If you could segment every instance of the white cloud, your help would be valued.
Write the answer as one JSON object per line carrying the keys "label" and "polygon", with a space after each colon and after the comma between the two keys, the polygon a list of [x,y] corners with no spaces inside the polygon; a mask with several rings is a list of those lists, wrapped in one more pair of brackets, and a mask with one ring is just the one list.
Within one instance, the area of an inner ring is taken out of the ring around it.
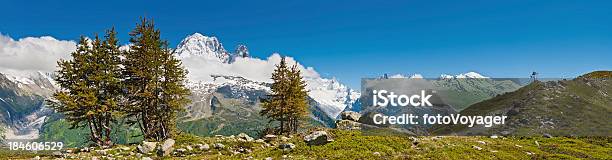
{"label": "white cloud", "polygon": [[60,59],[65,59],[69,57],[70,53],[76,49],[76,44],[74,41],[58,40],[52,37],[47,36],[39,37],[28,37],[17,40],[12,39],[11,37],[0,34],[0,73],[16,73],[40,71],[45,72],[52,72],[56,70],[57,62]]}
{"label": "white cloud", "polygon": [[[228,75],[245,77],[245,78],[257,81],[266,82],[271,82],[270,78],[275,66],[280,63],[281,57],[278,53],[274,53],[265,60],[257,58],[242,58],[238,57],[233,63],[229,64],[209,60],[195,56],[195,57],[182,58],[183,65],[188,69],[189,73],[189,80],[206,81],[212,81],[211,75]],[[298,63],[292,57],[286,57],[286,60],[289,66],[297,63],[300,70],[305,78],[320,78],[320,75],[311,67],[305,67]]]}
{"label": "white cloud", "polygon": [[[59,40],[49,36],[37,37],[28,37],[17,40],[5,35],[0,35],[0,73],[19,74],[37,72],[35,71],[50,72],[55,72],[57,65],[57,61],[61,59],[70,59],[70,53],[76,49],[76,45],[75,41]],[[244,58],[238,57],[233,63],[229,64],[212,61],[197,57],[183,58],[183,65],[190,71],[189,79],[193,80],[212,81],[211,75],[228,75],[241,76],[255,81],[270,82],[271,74],[275,67],[280,62],[281,56],[275,53],[266,59],[252,58]],[[298,63],[292,57],[285,57],[289,65],[297,64],[305,78],[320,78],[320,75],[311,67],[305,67]],[[122,49],[128,48],[124,45]]]}

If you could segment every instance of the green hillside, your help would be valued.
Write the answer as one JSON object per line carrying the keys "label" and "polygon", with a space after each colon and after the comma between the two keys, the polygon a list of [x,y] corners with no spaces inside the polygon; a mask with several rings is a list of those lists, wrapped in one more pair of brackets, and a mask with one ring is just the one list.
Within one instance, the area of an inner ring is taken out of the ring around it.
{"label": "green hillside", "polygon": [[[278,159],[572,159],[576,158],[583,159],[612,159],[612,140],[608,138],[568,138],[562,137],[546,138],[538,136],[530,137],[504,137],[494,138],[473,136],[467,137],[450,136],[436,137],[378,136],[364,135],[358,131],[327,130],[335,140],[325,145],[315,146],[307,146],[303,141],[301,136],[295,136],[284,141],[278,140],[267,143],[254,141],[243,142],[231,137],[200,137],[183,135],[177,139],[176,149],[195,148],[190,150],[167,157],[157,157],[153,155],[139,155],[143,157],[170,159],[263,159],[267,158]],[[95,157],[138,159],[136,145],[131,146],[118,146],[103,152],[93,151],[73,153],[62,155],[70,159],[77,159],[81,158],[88,159]],[[31,158],[38,155],[45,159],[57,158],[44,151],[39,153],[7,151],[0,151],[5,158]],[[296,148],[288,150],[279,149],[278,144],[294,143]],[[195,149],[196,144],[207,144],[212,147],[207,150]],[[213,143],[223,144],[225,148],[212,148]],[[249,152],[237,152],[241,149]]]}
{"label": "green hillside", "polygon": [[579,77],[581,78],[612,78],[612,71],[595,71],[590,73],[589,73],[582,76]]}
{"label": "green hillside", "polygon": [[500,95],[488,100],[475,104],[459,113],[463,115],[508,115],[507,124],[496,127],[489,128],[479,127],[469,128],[463,125],[447,126],[437,126],[434,132],[446,134],[466,134],[489,135],[493,134],[504,135],[508,134],[517,135],[540,135],[544,134],[559,135],[572,135],[576,136],[587,135],[609,136],[612,131],[612,121],[608,120],[612,112],[612,79],[599,77],[605,77],[611,72],[593,72],[572,80],[549,81],[545,82],[536,81],[516,91]]}

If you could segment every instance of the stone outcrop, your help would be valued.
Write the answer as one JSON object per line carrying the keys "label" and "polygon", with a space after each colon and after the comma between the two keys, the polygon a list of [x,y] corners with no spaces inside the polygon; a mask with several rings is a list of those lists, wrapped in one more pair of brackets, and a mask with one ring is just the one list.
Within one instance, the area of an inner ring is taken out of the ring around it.
{"label": "stone outcrop", "polygon": [[304,137],[304,141],[305,141],[307,145],[323,145],[333,141],[333,140],[330,136],[326,131],[316,131]]}
{"label": "stone outcrop", "polygon": [[172,154],[174,143],[175,145],[175,140],[171,139],[166,139],[163,143],[158,149],[158,155],[161,156],[166,156],[170,155],[171,152]]}
{"label": "stone outcrop", "polygon": [[343,120],[358,121],[360,119],[361,115],[362,114],[352,111],[346,111],[339,114],[341,115],[341,119]]}
{"label": "stone outcrop", "polygon": [[142,144],[138,145],[137,148],[140,153],[146,154],[152,151],[156,148],[157,144],[157,142],[151,142],[143,141]]}

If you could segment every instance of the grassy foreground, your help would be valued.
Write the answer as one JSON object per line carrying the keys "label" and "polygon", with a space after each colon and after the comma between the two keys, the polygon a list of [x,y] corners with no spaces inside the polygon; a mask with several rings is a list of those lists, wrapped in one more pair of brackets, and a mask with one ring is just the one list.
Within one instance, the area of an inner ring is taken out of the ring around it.
{"label": "grassy foreground", "polygon": [[[610,137],[580,138],[555,137],[551,138],[537,137],[503,137],[493,138],[489,137],[439,136],[410,137],[398,136],[375,136],[363,135],[358,131],[329,130],[335,141],[319,146],[307,146],[299,135],[282,140],[283,138],[268,143],[255,141],[247,142],[237,140],[237,138],[225,136],[221,137],[200,137],[184,135],[176,139],[175,152],[179,149],[186,150],[181,153],[176,153],[171,157],[158,157],[153,154],[140,155],[135,146],[117,146],[102,153],[97,150],[86,152],[77,152],[77,148],[70,153],[59,156],[46,152],[40,152],[36,154],[29,152],[17,152],[4,150],[0,151],[0,157],[11,159],[28,159],[38,156],[43,159],[55,159],[61,157],[69,159],[90,159],[94,157],[101,159],[140,159],[147,157],[154,159],[264,159],[268,158],[277,159],[576,159],[612,159],[612,142]],[[291,142],[297,146],[291,150],[280,150],[277,145]],[[194,147],[198,144],[209,144],[211,149],[205,150]],[[216,142],[224,145],[224,149],[217,149],[213,146]],[[184,148],[195,148],[190,151]]]}

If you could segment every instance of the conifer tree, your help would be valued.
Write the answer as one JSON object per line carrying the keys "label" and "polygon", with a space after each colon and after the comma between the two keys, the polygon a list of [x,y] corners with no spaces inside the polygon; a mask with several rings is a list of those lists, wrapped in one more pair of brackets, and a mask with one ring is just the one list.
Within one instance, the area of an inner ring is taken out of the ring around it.
{"label": "conifer tree", "polygon": [[286,113],[287,107],[287,100],[286,102],[288,85],[287,76],[288,70],[286,62],[284,56],[276,67],[272,74],[271,78],[273,82],[271,88],[272,94],[268,95],[265,99],[262,99],[262,111],[259,113],[270,118],[270,122],[274,121],[278,121],[280,124],[279,129],[274,131],[281,134],[285,133],[285,129],[287,117]]}
{"label": "conifer tree", "polygon": [[176,134],[176,124],[177,112],[183,110],[185,105],[191,102],[187,97],[191,94],[189,90],[183,85],[186,80],[186,76],[188,72],[183,68],[180,60],[175,57],[165,43],[164,53],[171,53],[169,54],[165,54],[163,66],[163,79],[161,83],[162,93],[161,95],[162,97],[160,109],[161,132],[159,133],[164,137],[169,137]]}
{"label": "conifer tree", "polygon": [[125,52],[124,69],[124,82],[128,97],[129,104],[125,109],[128,115],[136,117],[134,122],[138,124],[142,132],[145,139],[161,141],[160,140],[172,137],[175,130],[175,121],[177,113],[190,101],[186,98],[189,94],[189,90],[185,88],[184,83],[187,72],[182,66],[181,62],[173,56],[173,54],[167,46],[168,44],[160,38],[160,31],[156,29],[153,22],[143,18],[140,24],[130,33],[132,46],[129,51]]}
{"label": "conifer tree", "polygon": [[122,114],[120,110],[121,106],[121,102],[124,98],[121,92],[121,67],[120,69],[121,62],[119,57],[121,54],[116,36],[116,32],[114,27],[106,32],[104,41],[97,47],[97,51],[94,51],[95,67],[93,76],[91,77],[98,92],[96,94],[99,101],[100,120],[99,124],[103,130],[106,145],[110,145],[111,139],[111,133],[112,131],[111,126],[114,122],[116,116]]}
{"label": "conifer tree", "polygon": [[272,74],[272,78],[273,82],[271,87],[272,93],[266,98],[262,100],[262,108],[261,114],[271,119],[270,121],[278,121],[280,124],[276,132],[280,134],[286,134],[297,133],[300,125],[300,121],[307,115],[308,111],[307,96],[307,92],[305,89],[306,85],[296,65],[288,69],[284,56]]}
{"label": "conifer tree", "polygon": [[301,123],[303,119],[307,117],[308,113],[308,102],[307,97],[308,97],[306,88],[306,83],[303,79],[299,70],[297,67],[297,64],[294,64],[288,72],[289,92],[288,100],[290,105],[288,113],[289,128],[290,128],[289,132],[293,134],[297,133],[299,128],[301,127]]}
{"label": "conifer tree", "polygon": [[71,128],[83,127],[88,126],[90,131],[90,140],[100,147],[108,147],[112,145],[111,138],[112,129],[111,124],[114,120],[114,115],[118,114],[119,102],[122,98],[120,92],[120,81],[119,50],[117,45],[116,32],[112,29],[106,32],[105,40],[101,40],[97,35],[91,42],[84,37],[81,38],[75,52],[71,53],[73,60],[60,60],[58,63],[59,70],[55,80],[63,90],[56,92],[53,97],[55,101],[49,101],[51,106],[59,112],[64,114],[67,121],[71,124]]}

